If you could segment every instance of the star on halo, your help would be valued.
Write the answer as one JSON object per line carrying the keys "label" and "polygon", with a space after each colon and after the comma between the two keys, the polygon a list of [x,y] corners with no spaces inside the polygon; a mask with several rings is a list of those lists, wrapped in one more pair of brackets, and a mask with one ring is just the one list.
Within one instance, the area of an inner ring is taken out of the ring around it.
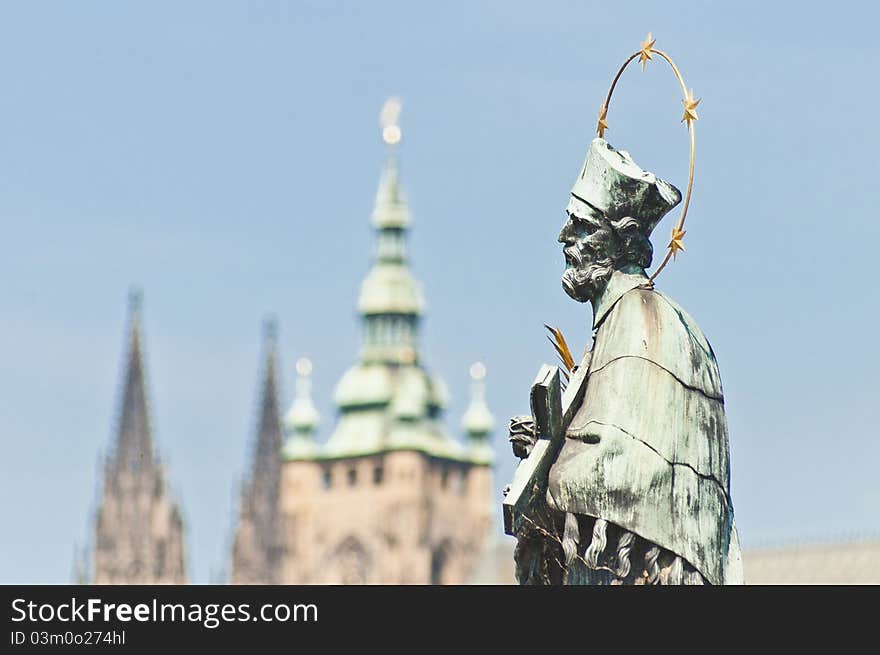
{"label": "star on halo", "polygon": [[671,240],[668,245],[668,247],[672,253],[674,259],[675,259],[678,251],[686,252],[683,243],[683,238],[687,231],[682,230],[675,226],[673,226]]}
{"label": "star on halo", "polygon": [[694,99],[694,95],[693,88],[687,92],[686,96],[682,101],[684,108],[684,113],[681,120],[683,122],[687,122],[688,126],[690,127],[691,122],[699,119],[696,113],[696,107],[700,102],[701,98]]}
{"label": "star on halo", "polygon": [[649,60],[652,60],[653,47],[656,42],[656,39],[652,39],[652,35],[649,31],[645,40],[646,41],[641,42],[641,49],[639,55],[639,61],[642,65],[643,72],[646,68],[646,65]]}
{"label": "star on halo", "polygon": [[600,108],[600,111],[598,115],[597,132],[599,138],[604,138],[604,133],[606,129],[609,129],[609,126],[606,120],[607,114],[607,106],[603,103]]}

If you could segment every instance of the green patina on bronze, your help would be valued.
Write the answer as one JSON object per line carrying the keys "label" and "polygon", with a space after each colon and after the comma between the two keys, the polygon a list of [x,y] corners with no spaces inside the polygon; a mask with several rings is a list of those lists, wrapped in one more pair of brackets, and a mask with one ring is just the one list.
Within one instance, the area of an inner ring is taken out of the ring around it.
{"label": "green patina on bronze", "polygon": [[511,438],[519,454],[528,454],[518,469],[504,502],[505,530],[518,537],[517,572],[521,583],[616,584],[728,584],[742,582],[742,567],[730,493],[728,437],[720,375],[712,348],[692,318],[673,301],[653,287],[644,271],[651,261],[650,233],[662,217],[682,199],[676,188],[637,167],[627,153],[618,152],[602,139],[594,139],[568,206],[569,218],[560,235],[567,263],[563,286],[572,299],[592,303],[594,342],[574,373],[564,396],[554,401],[547,392],[560,377],[553,367],[543,367],[532,389],[533,439],[523,439],[523,417],[515,417]]}

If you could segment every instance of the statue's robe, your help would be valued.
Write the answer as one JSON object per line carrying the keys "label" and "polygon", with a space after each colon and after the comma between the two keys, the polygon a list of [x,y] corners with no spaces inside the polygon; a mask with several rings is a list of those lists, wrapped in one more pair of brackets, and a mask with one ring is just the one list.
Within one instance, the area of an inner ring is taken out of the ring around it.
{"label": "statue's robe", "polygon": [[729,488],[729,446],[721,383],[714,352],[693,319],[671,299],[652,288],[641,268],[614,272],[604,292],[594,304],[595,345],[583,364],[589,367],[583,400],[573,418],[557,458],[550,471],[546,498],[549,506],[560,511],[603,519],[682,558],[711,584],[742,583],[742,565]]}

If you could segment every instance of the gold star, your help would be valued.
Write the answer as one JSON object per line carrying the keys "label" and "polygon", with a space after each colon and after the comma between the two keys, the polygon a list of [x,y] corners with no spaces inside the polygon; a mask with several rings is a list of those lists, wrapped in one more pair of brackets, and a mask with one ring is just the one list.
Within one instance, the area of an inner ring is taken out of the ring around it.
{"label": "gold star", "polygon": [[642,65],[643,71],[646,69],[646,65],[649,60],[652,60],[653,47],[657,39],[652,39],[652,35],[649,31],[645,40],[646,41],[641,42],[641,47],[639,61]]}
{"label": "gold star", "polygon": [[598,115],[597,132],[599,138],[604,138],[604,134],[605,130],[609,128],[607,121],[606,122],[607,110],[606,105],[603,103],[600,108],[600,111]]}
{"label": "gold star", "polygon": [[667,247],[672,251],[673,259],[675,259],[678,251],[685,251],[683,244],[683,238],[687,231],[682,230],[675,226],[673,226],[671,240]]}
{"label": "gold star", "polygon": [[685,120],[690,128],[691,121],[699,120],[695,110],[701,99],[699,97],[695,100],[693,96],[694,94],[693,89],[691,89],[682,101],[684,108],[684,113],[681,121],[685,123]]}

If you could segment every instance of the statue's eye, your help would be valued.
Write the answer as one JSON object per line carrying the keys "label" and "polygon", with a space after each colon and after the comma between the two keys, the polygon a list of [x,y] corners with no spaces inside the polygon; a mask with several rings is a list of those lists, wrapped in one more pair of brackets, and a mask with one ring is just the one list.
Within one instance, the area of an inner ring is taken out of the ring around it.
{"label": "statue's eye", "polygon": [[594,224],[586,219],[575,214],[569,214],[570,218],[574,226],[578,229],[583,231],[588,234],[592,234],[596,229]]}

